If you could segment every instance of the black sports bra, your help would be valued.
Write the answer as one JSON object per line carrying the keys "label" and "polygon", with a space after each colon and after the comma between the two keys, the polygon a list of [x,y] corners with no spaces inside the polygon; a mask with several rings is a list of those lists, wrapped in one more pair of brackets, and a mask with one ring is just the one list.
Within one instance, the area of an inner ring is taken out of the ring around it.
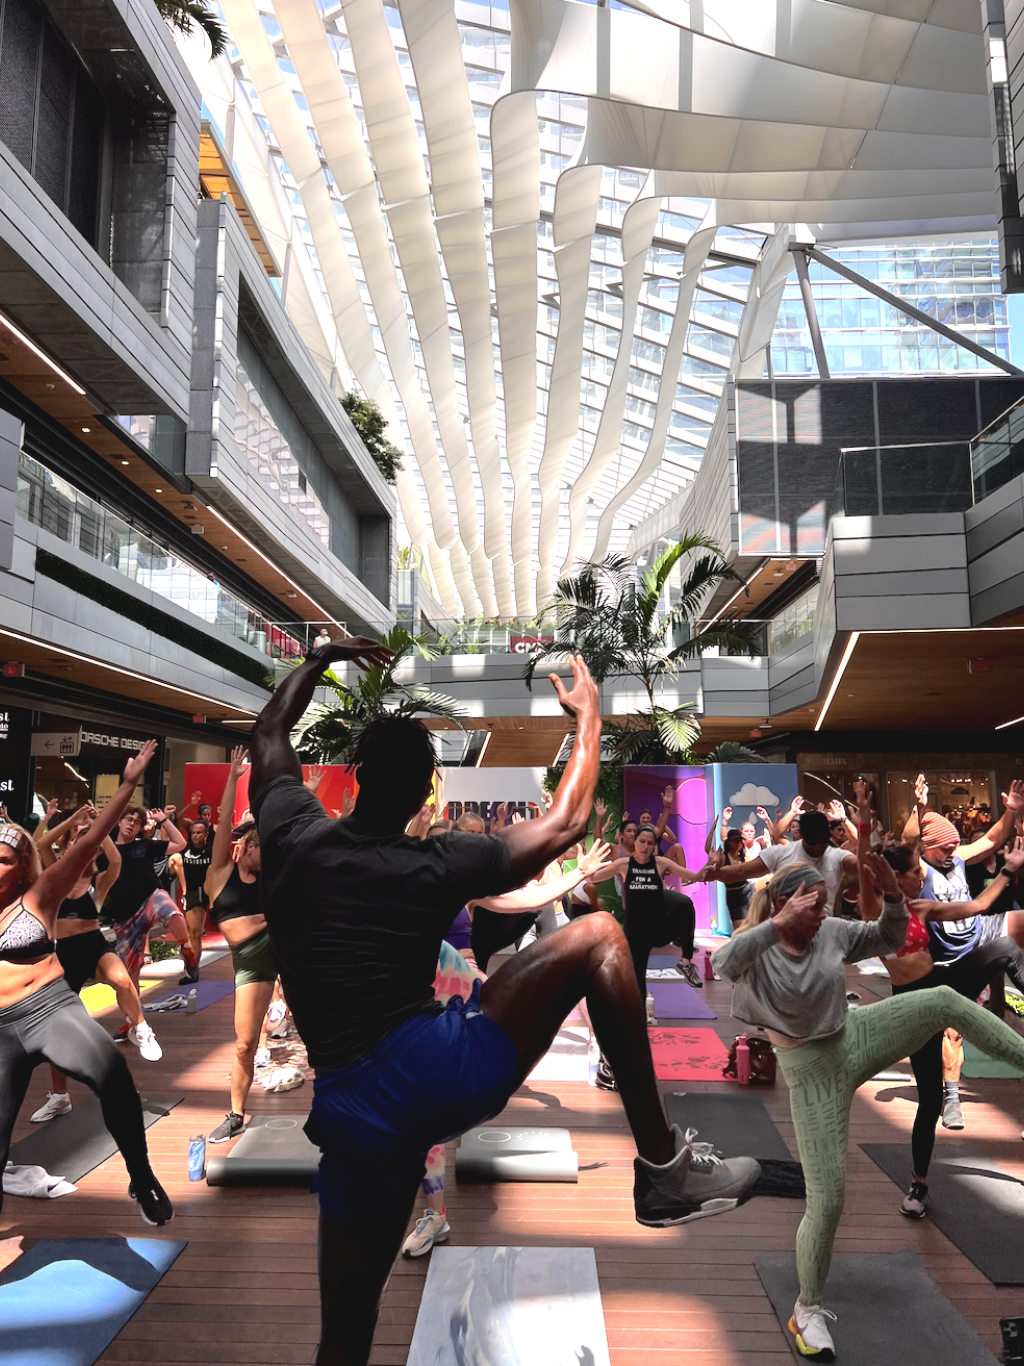
{"label": "black sports bra", "polygon": [[56,951],[55,941],[48,935],[41,920],[23,907],[7,924],[0,934],[0,959],[15,963],[26,963],[48,956]]}
{"label": "black sports bra", "polygon": [[260,880],[258,876],[253,883],[246,883],[241,879],[238,866],[235,865],[224,888],[211,907],[210,914],[215,924],[219,924],[226,920],[263,914],[260,898]]}
{"label": "black sports bra", "polygon": [[57,920],[70,919],[97,920],[99,914],[94,900],[91,888],[87,888],[85,892],[78,897],[68,897],[63,900],[57,912]]}

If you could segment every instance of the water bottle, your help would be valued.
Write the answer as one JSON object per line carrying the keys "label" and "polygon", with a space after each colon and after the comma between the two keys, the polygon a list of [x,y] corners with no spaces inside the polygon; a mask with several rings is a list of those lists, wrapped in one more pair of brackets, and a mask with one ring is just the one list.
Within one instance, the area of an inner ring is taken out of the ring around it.
{"label": "water bottle", "polygon": [[655,1006],[655,1001],[652,992],[648,990],[646,998],[646,1012],[648,1025],[656,1025],[658,1022],[654,1014]]}
{"label": "water bottle", "polygon": [[714,970],[709,949],[705,949],[704,953],[703,972],[704,981],[714,981]]}
{"label": "water bottle", "polygon": [[746,1036],[739,1036],[736,1041],[736,1061],[737,1081],[743,1085],[749,1085],[751,1076],[750,1053]]}
{"label": "water bottle", "polygon": [[197,1007],[197,991],[193,987],[187,996],[186,1013],[196,1013]]}
{"label": "water bottle", "polygon": [[188,1174],[190,1182],[197,1182],[202,1180],[205,1172],[206,1139],[204,1135],[197,1135],[189,1139],[188,1158]]}
{"label": "water bottle", "polygon": [[588,1081],[590,1085],[596,1087],[598,1070],[601,1054],[600,1047],[595,1035],[591,1034],[587,1053]]}

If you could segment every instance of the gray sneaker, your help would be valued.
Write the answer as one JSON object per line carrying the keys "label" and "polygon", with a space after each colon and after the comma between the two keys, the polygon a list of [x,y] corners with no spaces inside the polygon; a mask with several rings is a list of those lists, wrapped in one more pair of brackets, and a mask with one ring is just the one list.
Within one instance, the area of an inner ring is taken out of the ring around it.
{"label": "gray sneaker", "polygon": [[666,1227],[726,1212],[736,1207],[756,1182],[761,1168],[753,1158],[742,1157],[725,1160],[718,1157],[711,1145],[694,1143],[695,1131],[691,1130],[684,1136],[676,1125],[672,1130],[677,1156],[665,1166],[657,1166],[638,1156],[634,1162],[634,1199],[636,1220],[645,1226]]}
{"label": "gray sneaker", "polygon": [[949,1130],[962,1130],[966,1127],[959,1099],[959,1097],[947,1094],[944,1098],[941,1120],[943,1127]]}

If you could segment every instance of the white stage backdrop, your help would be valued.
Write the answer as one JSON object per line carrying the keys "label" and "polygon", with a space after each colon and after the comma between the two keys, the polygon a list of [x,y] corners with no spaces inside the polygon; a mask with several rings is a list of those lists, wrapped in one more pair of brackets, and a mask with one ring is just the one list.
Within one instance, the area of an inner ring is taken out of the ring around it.
{"label": "white stage backdrop", "polygon": [[446,804],[445,816],[450,819],[456,819],[466,810],[480,814],[486,822],[490,819],[492,808],[503,802],[507,804],[510,811],[518,810],[528,819],[538,815],[542,780],[545,771],[542,767],[528,768],[500,768],[444,767],[443,771],[443,798]]}

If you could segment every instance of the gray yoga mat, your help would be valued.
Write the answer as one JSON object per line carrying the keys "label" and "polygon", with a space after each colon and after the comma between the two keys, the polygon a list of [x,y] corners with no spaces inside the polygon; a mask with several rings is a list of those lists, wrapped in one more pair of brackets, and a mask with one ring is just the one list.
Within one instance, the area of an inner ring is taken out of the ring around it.
{"label": "gray yoga mat", "polygon": [[[938,1147],[929,1171],[930,1219],[990,1281],[997,1285],[1024,1285],[1024,1185],[979,1151],[957,1144],[955,1148]],[[909,1142],[902,1144],[861,1144],[865,1153],[903,1190],[907,1188],[911,1173],[911,1154]]]}
{"label": "gray yoga mat", "polygon": [[711,1141],[726,1158],[742,1156],[791,1162],[792,1155],[759,1095],[754,1090],[737,1088],[729,1094],[683,1092],[668,1093],[665,1098],[669,1122],[678,1124],[681,1130],[692,1128],[698,1129],[699,1141]]}
{"label": "gray yoga mat", "polygon": [[802,1169],[799,1162],[793,1159],[786,1144],[759,1095],[743,1087],[728,1093],[668,1093],[665,1098],[669,1122],[678,1125],[684,1133],[688,1127],[698,1130],[698,1141],[710,1141],[726,1158],[751,1155],[761,1164],[761,1174],[751,1191],[751,1196],[805,1199],[806,1191]]}
{"label": "gray yoga mat", "polygon": [[[838,1316],[836,1322],[828,1325],[836,1345],[836,1359],[847,1366],[995,1366],[997,1362],[976,1333],[943,1292],[917,1251],[909,1250],[874,1256],[841,1256],[833,1259],[823,1304]],[[799,1291],[794,1257],[787,1253],[758,1256],[755,1266],[787,1339],[797,1356],[794,1340],[787,1327]]]}
{"label": "gray yoga mat", "polygon": [[569,1366],[609,1366],[609,1355],[594,1250],[589,1247],[441,1247],[433,1250],[408,1355],[408,1366]]}
{"label": "gray yoga mat", "polygon": [[[94,1095],[84,1101],[76,1103],[70,1113],[34,1127],[31,1133],[11,1146],[8,1159],[16,1165],[35,1165],[43,1167],[49,1174],[61,1176],[73,1184],[114,1155],[118,1147],[105,1126],[99,1101]],[[148,1129],[183,1100],[182,1096],[142,1096],[144,1125]]]}
{"label": "gray yoga mat", "polygon": [[570,1131],[559,1128],[494,1127],[475,1128],[463,1135],[456,1156],[455,1172],[458,1183],[480,1182],[490,1184],[500,1182],[576,1182],[578,1178],[578,1155],[573,1151]]}
{"label": "gray yoga mat", "polygon": [[305,1115],[256,1116],[240,1137],[225,1145],[207,1146],[207,1185],[214,1186],[291,1186],[310,1187],[319,1167],[320,1151],[304,1134]]}

